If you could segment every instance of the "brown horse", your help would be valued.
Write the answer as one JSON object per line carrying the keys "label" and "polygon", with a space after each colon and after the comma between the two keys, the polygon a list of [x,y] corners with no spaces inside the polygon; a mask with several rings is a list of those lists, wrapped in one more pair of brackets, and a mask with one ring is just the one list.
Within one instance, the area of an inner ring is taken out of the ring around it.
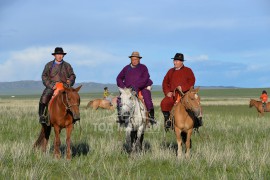
{"label": "brown horse", "polygon": [[87,104],[86,108],[90,107],[94,109],[95,110],[97,110],[99,108],[111,110],[114,110],[116,106],[117,102],[117,97],[113,97],[111,101],[111,103],[109,100],[103,99],[96,99],[92,100]]}
{"label": "brown horse", "polygon": [[52,98],[49,105],[48,109],[49,121],[50,125],[42,124],[42,126],[40,134],[34,145],[34,148],[41,148],[45,153],[51,131],[51,127],[54,127],[55,136],[54,143],[54,156],[59,159],[61,155],[60,152],[60,133],[63,128],[67,129],[66,130],[66,145],[67,143],[66,158],[71,160],[71,133],[73,128],[73,124],[80,119],[79,104],[80,106],[80,97],[78,93],[81,87],[81,85],[75,89],[71,87],[72,88],[67,88],[63,87],[63,90],[59,91],[59,93]]}
{"label": "brown horse", "polygon": [[270,102],[267,103],[265,109],[263,108],[262,103],[261,101],[253,100],[255,99],[250,99],[250,103],[249,106],[250,108],[254,106],[254,108],[255,106],[258,112],[258,116],[260,117],[264,116],[264,112],[270,112]]}
{"label": "brown horse", "polygon": [[174,113],[174,128],[176,136],[178,147],[177,155],[179,159],[180,158],[182,154],[182,140],[183,140],[186,146],[186,157],[190,157],[191,137],[194,126],[194,122],[195,118],[200,117],[201,113],[200,98],[198,94],[199,88],[194,89],[193,86],[189,91],[185,93],[181,99],[181,101],[175,106]]}

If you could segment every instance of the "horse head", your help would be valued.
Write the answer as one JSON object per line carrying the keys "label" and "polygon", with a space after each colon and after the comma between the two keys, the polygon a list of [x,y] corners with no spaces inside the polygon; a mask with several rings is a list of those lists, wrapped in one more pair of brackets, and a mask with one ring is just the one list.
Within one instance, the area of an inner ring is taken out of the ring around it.
{"label": "horse head", "polygon": [[122,114],[129,112],[133,109],[135,104],[134,102],[135,98],[135,94],[131,91],[133,90],[129,88],[119,88],[120,92],[121,92],[120,97],[121,101],[120,105]]}
{"label": "horse head", "polygon": [[74,121],[79,120],[80,120],[80,113],[79,109],[80,101],[80,97],[78,93],[78,92],[82,86],[82,85],[76,88],[69,87],[69,88],[64,87],[63,96],[63,103],[68,111],[70,111],[73,117]]}
{"label": "horse head", "polygon": [[250,98],[250,102],[249,106],[250,108],[254,106],[256,101],[257,100],[251,99]]}
{"label": "horse head", "polygon": [[198,95],[199,89],[199,87],[195,89],[192,86],[189,91],[185,93],[181,100],[186,109],[192,111],[196,117],[199,117],[201,115],[201,111],[200,96]]}

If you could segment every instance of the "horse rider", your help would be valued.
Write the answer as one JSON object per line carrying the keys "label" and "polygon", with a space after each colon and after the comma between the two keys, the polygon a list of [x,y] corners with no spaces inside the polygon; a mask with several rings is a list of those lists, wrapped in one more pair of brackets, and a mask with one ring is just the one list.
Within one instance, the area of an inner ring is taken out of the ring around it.
{"label": "horse rider", "polygon": [[109,87],[104,87],[103,97],[104,99],[108,98],[108,97],[110,94],[108,88]]}
{"label": "horse rider", "polygon": [[[140,52],[134,51],[129,57],[131,61],[131,63],[125,66],[118,75],[116,79],[117,82],[117,86],[121,88],[130,88],[138,94],[140,92],[142,94],[146,108],[149,113],[150,123],[155,125],[156,121],[154,115],[154,108],[151,95],[151,86],[153,83],[151,79],[149,74],[148,69],[145,65],[140,63],[140,59],[142,58],[139,53]],[[122,117],[120,111],[120,104],[119,99],[117,104],[119,123],[121,124],[125,122],[125,117]]]}
{"label": "horse rider", "polygon": [[110,94],[108,88],[109,87],[104,87],[103,98],[104,99],[109,101],[111,106],[113,106],[112,103],[112,97],[111,99]]}
{"label": "horse rider", "polygon": [[51,54],[54,56],[54,60],[51,61],[46,64],[43,71],[42,76],[42,81],[45,87],[39,102],[39,112],[38,110],[39,116],[39,122],[43,124],[44,123],[46,123],[45,109],[53,95],[54,91],[56,88],[55,84],[57,83],[55,82],[62,82],[66,88],[74,85],[76,77],[74,73],[73,69],[70,64],[63,60],[63,57],[68,53],[65,53],[61,47],[56,47],[54,51],[55,52]]}
{"label": "horse rider", "polygon": [[266,104],[268,100],[268,96],[266,90],[263,90],[261,95],[260,98],[262,102],[262,106],[264,111],[266,111]]}
{"label": "horse rider", "polygon": [[[165,128],[168,129],[171,127],[170,112],[175,104],[179,95],[180,98],[181,94],[178,92],[183,92],[183,93],[187,92],[190,88],[194,86],[195,82],[195,77],[193,71],[188,67],[184,66],[183,62],[185,61],[184,59],[184,55],[181,53],[176,53],[173,59],[174,67],[170,69],[169,70],[165,76],[162,83],[162,86],[165,97],[163,99],[160,104],[162,112],[164,116],[164,120]],[[199,126],[197,127],[202,126],[202,120],[200,117],[199,122],[194,121],[194,127]],[[177,89],[179,91],[174,91]]]}

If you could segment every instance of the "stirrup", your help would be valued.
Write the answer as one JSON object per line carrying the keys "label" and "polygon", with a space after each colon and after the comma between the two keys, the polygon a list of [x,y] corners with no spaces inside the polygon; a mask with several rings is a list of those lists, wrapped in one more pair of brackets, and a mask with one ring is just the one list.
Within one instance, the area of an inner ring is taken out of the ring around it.
{"label": "stirrup", "polygon": [[153,118],[149,118],[149,123],[150,121],[151,125],[157,124],[157,121]]}
{"label": "stirrup", "polygon": [[172,128],[172,122],[169,118],[165,123],[165,128],[170,129],[168,128]]}
{"label": "stirrup", "polygon": [[42,124],[47,124],[46,119],[47,118],[43,115],[42,114],[39,118],[39,122]]}

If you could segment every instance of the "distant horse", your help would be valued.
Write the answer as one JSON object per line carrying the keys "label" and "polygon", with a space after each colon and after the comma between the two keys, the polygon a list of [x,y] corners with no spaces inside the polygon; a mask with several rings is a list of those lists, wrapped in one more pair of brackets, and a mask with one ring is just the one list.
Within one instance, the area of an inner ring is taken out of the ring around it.
{"label": "distant horse", "polygon": [[60,90],[58,94],[53,97],[50,102],[48,108],[49,121],[50,125],[42,124],[42,126],[40,134],[34,145],[34,148],[41,148],[45,153],[51,131],[51,127],[54,127],[55,136],[54,143],[54,156],[59,159],[61,155],[60,152],[60,133],[63,128],[66,128],[66,141],[67,147],[66,158],[71,160],[71,133],[73,128],[73,124],[80,119],[79,104],[80,106],[80,97],[78,93],[82,85],[75,89],[71,87],[72,88],[67,88],[62,86],[63,90]]}
{"label": "distant horse", "polygon": [[87,104],[86,108],[90,107],[94,109],[94,110],[98,110],[96,109],[101,108],[110,110],[114,110],[116,106],[117,101],[117,97],[113,97],[111,100],[111,101],[104,99],[96,99],[92,100]]}
{"label": "distant horse", "polygon": [[127,151],[128,153],[132,152],[143,149],[142,148],[142,144],[146,125],[147,111],[145,106],[139,98],[132,93],[131,89],[127,88],[121,89],[123,88],[119,88],[119,89],[121,93],[120,98],[121,100],[120,105],[120,109],[121,115],[125,115],[128,114],[129,116],[125,123]]}
{"label": "distant horse", "polygon": [[176,136],[178,147],[177,155],[179,159],[180,158],[182,154],[182,140],[183,140],[186,146],[186,157],[188,158],[190,155],[191,141],[191,137],[194,126],[194,119],[202,115],[201,114],[200,98],[198,94],[199,88],[194,89],[193,86],[190,90],[183,95],[180,102],[175,106],[174,113],[174,128]]}
{"label": "distant horse", "polygon": [[264,116],[264,112],[269,112],[270,112],[270,103],[269,101],[266,105],[266,111],[265,110],[262,105],[262,103],[263,102],[259,101],[253,99],[250,99],[250,103],[249,106],[250,108],[254,106],[254,108],[255,106],[258,112],[258,116],[260,117]]}

